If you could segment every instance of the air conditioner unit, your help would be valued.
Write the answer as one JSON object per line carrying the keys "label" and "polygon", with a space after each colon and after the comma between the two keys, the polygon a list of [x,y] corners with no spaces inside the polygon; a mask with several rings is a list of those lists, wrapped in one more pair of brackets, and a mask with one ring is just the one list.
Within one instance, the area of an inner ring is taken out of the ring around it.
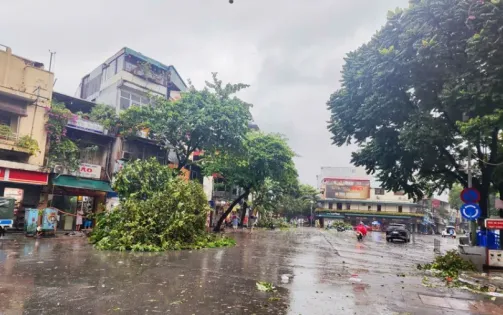
{"label": "air conditioner unit", "polygon": [[123,151],[122,150],[120,160],[132,160],[133,156],[133,154],[131,152]]}

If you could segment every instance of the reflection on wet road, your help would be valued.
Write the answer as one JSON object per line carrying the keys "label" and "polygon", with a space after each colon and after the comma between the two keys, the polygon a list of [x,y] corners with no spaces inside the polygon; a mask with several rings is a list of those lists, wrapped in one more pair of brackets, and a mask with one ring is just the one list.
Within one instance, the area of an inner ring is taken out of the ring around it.
{"label": "reflection on wet road", "polygon": [[[457,289],[427,288],[421,284],[422,276],[416,269],[416,264],[431,261],[433,257],[433,237],[415,235],[410,244],[387,243],[381,233],[371,233],[363,243],[358,243],[352,234],[307,228],[285,231],[258,231],[233,233],[239,244],[233,248],[148,254],[136,253],[100,252],[88,245],[85,239],[61,236],[55,239],[44,239],[37,241],[19,236],[0,239],[0,314],[266,314],[503,314],[502,309],[478,296]],[[278,289],[275,293],[259,292],[256,287],[256,281],[273,282]],[[441,251],[455,248],[456,240],[441,239]]]}

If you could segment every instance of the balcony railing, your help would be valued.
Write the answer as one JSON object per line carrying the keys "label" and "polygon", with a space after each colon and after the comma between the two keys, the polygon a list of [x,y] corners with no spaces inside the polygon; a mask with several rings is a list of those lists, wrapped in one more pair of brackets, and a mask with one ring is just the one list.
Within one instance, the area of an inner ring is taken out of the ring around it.
{"label": "balcony railing", "polygon": [[80,117],[75,118],[77,119],[70,119],[68,122],[68,126],[72,127],[76,129],[93,132],[94,133],[104,134],[108,134],[109,130],[105,129],[103,125],[97,122],[92,121],[84,119]]}
{"label": "balcony railing", "polygon": [[19,137],[20,136],[16,133],[9,133],[7,134],[0,134],[0,143],[11,144],[12,144],[18,141]]}

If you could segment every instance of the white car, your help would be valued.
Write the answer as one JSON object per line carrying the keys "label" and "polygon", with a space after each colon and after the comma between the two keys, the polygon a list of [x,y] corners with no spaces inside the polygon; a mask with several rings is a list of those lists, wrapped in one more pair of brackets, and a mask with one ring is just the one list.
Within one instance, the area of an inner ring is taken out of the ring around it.
{"label": "white car", "polygon": [[442,232],[442,237],[447,237],[456,238],[456,234],[455,227],[451,226],[447,226]]}

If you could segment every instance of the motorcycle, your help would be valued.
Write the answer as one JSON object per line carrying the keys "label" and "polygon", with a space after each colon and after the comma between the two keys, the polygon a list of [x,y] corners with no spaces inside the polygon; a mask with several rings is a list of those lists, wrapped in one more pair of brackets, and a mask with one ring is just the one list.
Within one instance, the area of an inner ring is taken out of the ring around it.
{"label": "motorcycle", "polygon": [[357,241],[359,242],[363,241],[364,235],[360,232],[358,230],[357,235]]}

